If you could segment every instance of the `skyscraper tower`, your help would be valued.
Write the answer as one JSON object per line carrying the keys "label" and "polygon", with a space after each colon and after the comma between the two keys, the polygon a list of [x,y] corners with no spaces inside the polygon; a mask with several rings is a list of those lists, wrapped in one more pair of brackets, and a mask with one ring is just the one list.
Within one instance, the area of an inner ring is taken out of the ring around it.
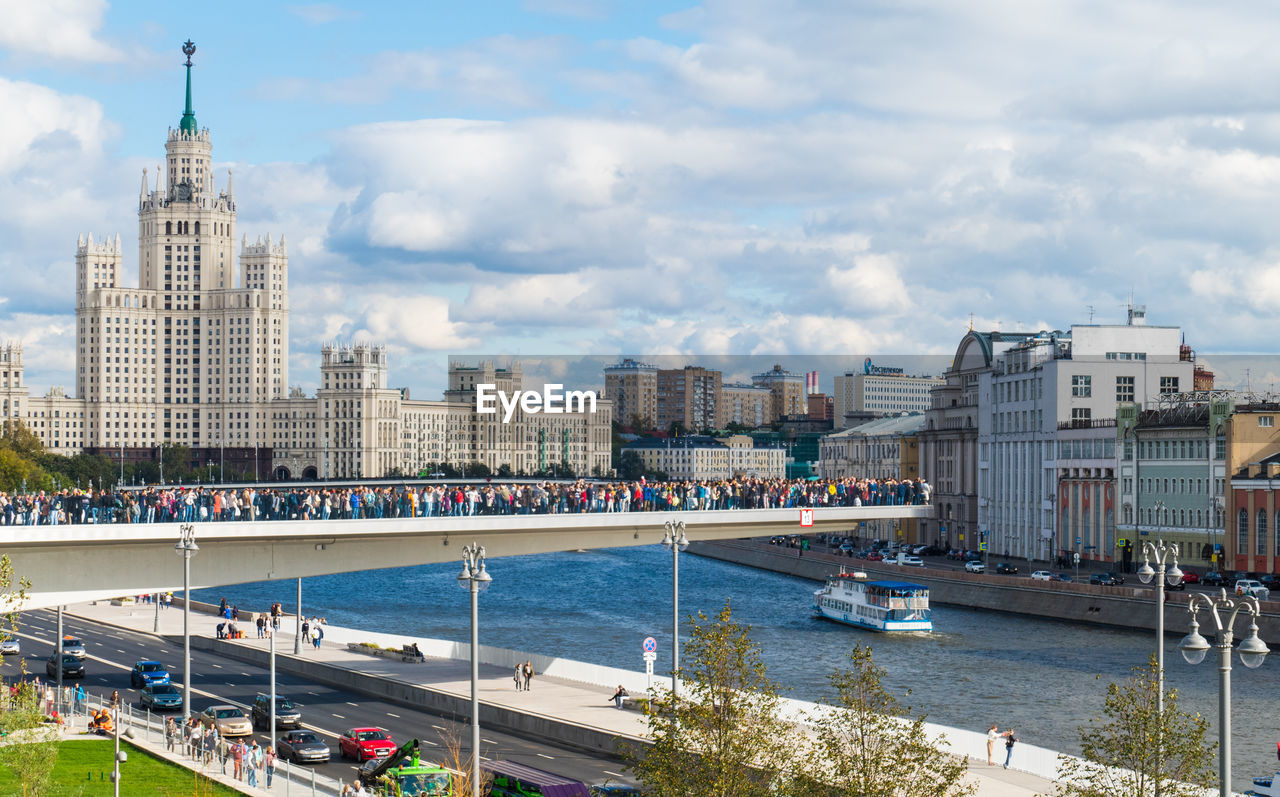
{"label": "skyscraper tower", "polygon": [[139,200],[139,288],[125,288],[119,238],[100,244],[81,238],[77,251],[78,395],[87,402],[86,447],[147,447],[167,442],[195,447],[269,445],[269,401],[285,397],[288,383],[288,343],[287,252],[283,236],[274,244],[270,236],[242,246],[239,273],[235,267],[236,204],[231,174],[222,192],[215,189],[210,129],[198,127],[193,104],[192,77],[194,42],[184,42],[186,77],[185,107],[178,126],[167,131],[165,164],[157,168],[153,186],[144,168]]}

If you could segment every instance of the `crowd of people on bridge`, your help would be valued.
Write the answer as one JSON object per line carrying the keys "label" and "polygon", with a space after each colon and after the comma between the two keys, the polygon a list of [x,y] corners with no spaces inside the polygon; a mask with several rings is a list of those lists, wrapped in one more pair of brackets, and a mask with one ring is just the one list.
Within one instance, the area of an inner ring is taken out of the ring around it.
{"label": "crowd of people on bridge", "polygon": [[596,481],[517,483],[404,484],[397,486],[280,486],[260,485],[230,488],[214,486],[147,487],[135,489],[66,490],[9,495],[0,491],[0,526],[100,523],[218,522],[397,518],[515,514],[762,509],[773,508],[929,504],[932,487],[923,479],[763,479],[753,478],[654,482],[643,479],[632,481]]}

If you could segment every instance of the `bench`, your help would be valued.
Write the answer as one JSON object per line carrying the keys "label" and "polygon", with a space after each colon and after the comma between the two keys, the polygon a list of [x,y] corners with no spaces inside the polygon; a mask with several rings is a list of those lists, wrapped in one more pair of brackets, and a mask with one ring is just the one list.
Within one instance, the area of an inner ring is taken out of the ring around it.
{"label": "bench", "polygon": [[407,645],[403,645],[401,649],[401,659],[403,662],[416,663],[424,663],[424,656],[420,653],[416,652],[413,646]]}

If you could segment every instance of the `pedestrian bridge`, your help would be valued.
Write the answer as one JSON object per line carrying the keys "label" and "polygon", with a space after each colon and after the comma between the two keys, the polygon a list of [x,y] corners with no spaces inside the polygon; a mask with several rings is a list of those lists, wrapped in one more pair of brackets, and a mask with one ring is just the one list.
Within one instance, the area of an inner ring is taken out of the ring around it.
{"label": "pedestrian bridge", "polygon": [[[191,560],[191,587],[198,588],[460,560],[462,547],[475,541],[485,547],[488,558],[574,550],[660,544],[667,521],[683,521],[690,541],[729,539],[802,532],[800,508],[776,509],[475,516],[378,519],[193,523],[199,551]],[[180,537],[178,523],[93,525],[13,526],[0,528],[0,552],[11,557],[15,575],[31,581],[27,609],[183,588],[182,557],[173,549]],[[853,531],[861,521],[933,517],[932,505],[813,508],[811,532]]]}

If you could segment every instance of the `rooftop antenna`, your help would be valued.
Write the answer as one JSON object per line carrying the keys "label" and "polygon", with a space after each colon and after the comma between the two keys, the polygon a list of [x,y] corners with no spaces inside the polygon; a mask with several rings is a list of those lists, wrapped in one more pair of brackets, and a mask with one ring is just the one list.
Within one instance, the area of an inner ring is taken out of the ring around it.
{"label": "rooftop antenna", "polygon": [[1091,305],[1087,306],[1089,318],[1089,324],[1092,325],[1095,312],[1094,306]]}
{"label": "rooftop antenna", "polygon": [[972,312],[968,315],[970,316],[969,321],[969,330],[971,333],[974,329],[974,315]]}

